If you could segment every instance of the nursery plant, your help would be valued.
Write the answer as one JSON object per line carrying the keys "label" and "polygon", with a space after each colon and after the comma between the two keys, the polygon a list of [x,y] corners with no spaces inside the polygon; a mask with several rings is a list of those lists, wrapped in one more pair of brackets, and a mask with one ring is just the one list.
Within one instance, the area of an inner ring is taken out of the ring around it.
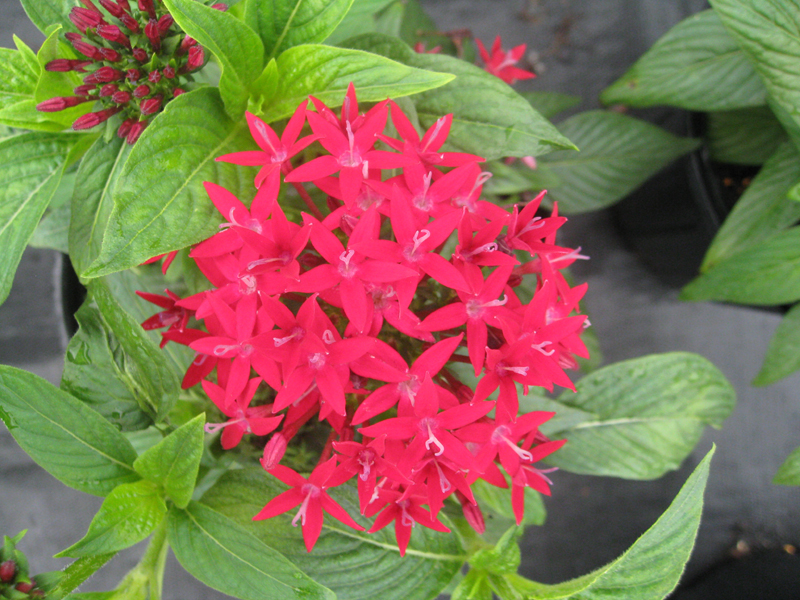
{"label": "nursery plant", "polygon": [[[800,216],[800,168],[798,112],[800,105],[800,76],[796,65],[800,50],[796,35],[800,19],[797,2],[714,0],[710,9],[682,21],[664,36],[600,97],[606,103],[642,107],[663,104],[705,113],[707,122],[703,150],[714,162],[758,167],[757,173],[736,202],[708,248],[700,268],[700,275],[683,289],[682,298],[689,301],[711,300],[782,308],[786,311],[771,341],[753,385],[769,385],[800,369],[800,273],[797,266],[800,253],[798,220]],[[776,483],[800,485],[797,468],[800,453],[795,452],[777,474]]]}
{"label": "nursery plant", "polygon": [[[682,353],[644,357],[601,368],[590,360],[591,328],[582,306],[587,285],[574,283],[565,268],[585,255],[558,244],[562,203],[581,202],[591,171],[558,171],[560,197],[532,184],[510,191],[487,182],[539,173],[548,155],[575,150],[566,125],[559,131],[535,107],[564,106],[564,97],[552,94],[521,96],[509,84],[534,76],[519,63],[525,48],[477,44],[477,59],[471,40],[438,32],[415,1],[292,0],[207,6],[193,0],[83,0],[80,6],[58,0],[23,0],[23,8],[47,38],[36,52],[16,38],[17,50],[0,49],[0,122],[7,127],[0,142],[2,298],[7,296],[22,250],[30,242],[64,251],[87,290],[58,387],[19,369],[0,365],[0,417],[23,450],[63,484],[104,499],[85,536],[57,555],[74,559],[62,572],[1,591],[8,598],[161,598],[167,551],[206,585],[243,600],[302,598],[433,598],[444,591],[456,599],[610,597],[663,598],[676,586],[695,541],[711,454],[700,462],[666,512],[625,554],[599,570],[559,585],[538,584],[518,574],[522,529],[545,521],[543,496],[558,495],[558,470],[650,480],[681,465],[708,425],[719,427],[733,408],[734,391],[718,370],[700,356]],[[693,145],[619,114],[592,112],[574,130],[589,151],[611,122],[624,125],[618,148],[651,134],[671,148],[663,156],[627,166],[620,153],[617,192]],[[81,593],[80,586],[118,552],[149,538],[143,557],[113,591]]]}

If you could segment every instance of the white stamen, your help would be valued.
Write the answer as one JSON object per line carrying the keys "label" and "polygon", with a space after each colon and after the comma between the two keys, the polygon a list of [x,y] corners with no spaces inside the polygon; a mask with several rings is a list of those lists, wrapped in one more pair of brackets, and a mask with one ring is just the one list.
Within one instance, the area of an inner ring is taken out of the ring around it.
{"label": "white stamen", "polygon": [[552,356],[555,352],[554,348],[548,351],[544,350],[545,347],[552,345],[551,341],[544,341],[538,344],[531,344],[531,348],[536,350],[540,352],[546,356]]}
{"label": "white stamen", "polygon": [[425,443],[426,450],[431,450],[431,446],[436,445],[438,450],[434,451],[434,455],[438,456],[442,455],[444,451],[444,447],[442,443],[436,438],[431,429],[430,421],[426,425],[429,436]]}
{"label": "white stamen", "polygon": [[323,332],[322,336],[322,340],[327,344],[332,344],[336,342],[332,331],[328,329],[327,329]]}

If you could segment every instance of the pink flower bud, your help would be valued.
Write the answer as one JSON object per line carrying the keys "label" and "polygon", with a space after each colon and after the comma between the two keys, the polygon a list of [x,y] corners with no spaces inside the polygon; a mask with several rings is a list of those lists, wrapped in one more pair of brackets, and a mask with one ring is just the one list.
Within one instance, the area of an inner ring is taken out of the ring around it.
{"label": "pink flower bud", "polygon": [[74,89],[74,93],[78,96],[88,96],[96,90],[96,86],[93,84],[83,84],[78,86]]}
{"label": "pink flower bud", "polygon": [[165,14],[158,20],[157,25],[158,30],[162,35],[166,33],[173,24],[175,19],[169,14]]}
{"label": "pink flower bud", "polygon": [[101,87],[99,94],[100,97],[107,97],[111,96],[118,91],[118,86],[112,83],[110,83]]}
{"label": "pink flower bud", "polygon": [[141,48],[137,47],[132,49],[132,53],[135,59],[140,62],[146,62],[148,59],[148,55],[146,51]]}
{"label": "pink flower bud", "polygon": [[127,36],[125,36],[117,26],[104,24],[97,28],[97,33],[106,40],[118,43],[130,48],[130,42]]}
{"label": "pink flower bud", "polygon": [[156,14],[153,3],[153,0],[138,0],[138,6],[141,11],[147,12],[151,19],[156,19]]}
{"label": "pink flower bud", "polygon": [[131,83],[135,83],[141,79],[141,72],[137,69],[128,69],[126,72],[126,77]]}
{"label": "pink flower bud", "polygon": [[104,122],[121,110],[121,106],[116,108],[106,109],[101,111],[89,113],[80,117],[73,123],[72,128],[77,131],[78,130],[90,129]]}
{"label": "pink flower bud", "polygon": [[140,31],[140,27],[137,21],[129,14],[125,13],[119,19],[123,26],[127,28],[130,32],[134,33],[138,33]]}
{"label": "pink flower bud", "polygon": [[137,121],[132,118],[124,120],[118,129],[117,135],[121,138],[126,138],[132,127]]}
{"label": "pink flower bud", "polygon": [[66,72],[73,71],[84,72],[84,67],[92,64],[91,61],[87,61],[68,59],[55,59],[48,62],[45,66],[45,70],[51,72]]}
{"label": "pink flower bud", "polygon": [[175,88],[173,92],[173,98],[177,98],[178,96],[183,94],[187,92],[184,89],[180,88]]}
{"label": "pink flower bud", "polygon": [[147,96],[151,93],[150,86],[143,84],[134,89],[133,93],[134,97],[139,98],[143,98]]}
{"label": "pink flower bud", "polygon": [[161,107],[162,101],[162,97],[158,95],[151,98],[149,98],[141,102],[140,107],[141,114],[148,115],[152,114],[158,111]]}
{"label": "pink flower bud", "polygon": [[75,6],[69,13],[69,18],[76,28],[85,33],[90,28],[95,28],[105,22],[101,13],[97,11]]}
{"label": "pink flower bud", "polygon": [[131,128],[126,138],[126,142],[131,145],[135,143],[139,138],[141,134],[147,126],[148,122],[146,121],[136,121]]}
{"label": "pink flower bud", "polygon": [[167,66],[163,68],[162,72],[164,76],[168,79],[172,79],[176,76],[175,69],[171,66]]}
{"label": "pink flower bud", "polygon": [[17,566],[14,560],[8,560],[0,564],[0,582],[7,583],[11,582],[14,578],[16,574]]}
{"label": "pink flower bud", "polygon": [[117,51],[110,48],[100,47],[99,52],[103,60],[110,62],[119,62],[121,58],[120,54]]}
{"label": "pink flower bud", "polygon": [[287,449],[287,441],[285,437],[282,433],[278,432],[273,435],[266,445],[260,463],[265,470],[270,471],[280,463]]}
{"label": "pink flower bud", "polygon": [[128,0],[116,0],[117,5],[124,11],[127,13],[130,13],[130,5]]}
{"label": "pink flower bud", "polygon": [[160,33],[159,33],[157,25],[157,21],[154,19],[150,19],[148,23],[145,27],[145,34],[149,41],[152,47],[156,52],[160,49],[161,45]]}
{"label": "pink flower bud", "polygon": [[73,47],[80,53],[94,60],[103,60],[103,56],[100,52],[100,49],[79,39],[72,41]]}
{"label": "pink flower bud", "polygon": [[465,497],[462,502],[460,492],[457,492],[457,496],[461,504],[464,517],[471,527],[479,534],[483,534],[485,531],[485,521],[481,509],[477,504],[473,505]]}
{"label": "pink flower bud", "polygon": [[202,47],[198,46],[192,46],[189,50],[188,54],[188,58],[186,66],[186,71],[193,71],[202,67],[204,62],[204,52]]}
{"label": "pink flower bud", "polygon": [[185,52],[191,47],[197,44],[196,40],[191,37],[187,35],[181,42],[180,49],[181,53]]}
{"label": "pink flower bud", "polygon": [[37,105],[37,110],[44,112],[56,112],[78,105],[91,99],[83,97],[53,97]]}
{"label": "pink flower bud", "polygon": [[148,80],[152,83],[157,84],[161,79],[161,74],[158,70],[154,70],[150,72],[148,76]]}
{"label": "pink flower bud", "polygon": [[99,0],[99,2],[103,8],[113,16],[119,18],[123,13],[124,15],[124,10],[116,3],[111,0]]}
{"label": "pink flower bud", "polygon": [[33,583],[21,582],[17,584],[16,584],[15,588],[16,590],[24,593],[28,593],[33,589],[34,585]]}
{"label": "pink flower bud", "polygon": [[[126,104],[131,100],[132,96],[130,92],[124,91],[116,91],[112,96],[112,101],[117,104]],[[124,137],[123,135],[119,137]]]}
{"label": "pink flower bud", "polygon": [[224,3],[216,3],[211,6],[211,8],[224,12],[228,10],[228,5]]}
{"label": "pink flower bud", "polygon": [[65,39],[66,39],[71,42],[82,40],[82,36],[80,34],[73,32],[69,32],[65,33]]}
{"label": "pink flower bud", "polygon": [[122,71],[109,66],[103,66],[95,71],[94,74],[97,83],[108,83],[124,79],[125,73]]}

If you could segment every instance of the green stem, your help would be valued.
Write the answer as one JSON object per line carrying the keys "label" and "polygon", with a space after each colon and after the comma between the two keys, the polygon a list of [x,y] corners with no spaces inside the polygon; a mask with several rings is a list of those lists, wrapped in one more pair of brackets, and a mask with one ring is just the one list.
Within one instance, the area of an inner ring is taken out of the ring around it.
{"label": "green stem", "polygon": [[139,565],[143,571],[147,573],[150,584],[150,600],[161,600],[166,559],[169,545],[167,541],[166,515],[154,532],[149,545]]}

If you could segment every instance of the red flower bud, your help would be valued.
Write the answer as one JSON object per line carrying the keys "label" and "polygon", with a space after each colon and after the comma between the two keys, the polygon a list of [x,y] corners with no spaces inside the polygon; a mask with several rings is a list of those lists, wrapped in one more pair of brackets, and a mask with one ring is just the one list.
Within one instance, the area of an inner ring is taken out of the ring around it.
{"label": "red flower bud", "polygon": [[132,96],[130,92],[124,91],[116,91],[112,96],[112,101],[117,104],[127,104],[131,100]]}
{"label": "red flower bud", "polygon": [[185,52],[191,47],[197,44],[196,40],[191,37],[187,35],[181,42],[180,49],[181,53]]}
{"label": "red flower bud", "polygon": [[33,583],[21,582],[17,584],[16,584],[15,588],[16,590],[24,593],[28,593],[29,592],[33,589],[34,585]]}
{"label": "red flower bud", "polygon": [[137,69],[128,69],[126,72],[126,78],[132,83],[134,83],[140,79],[141,79],[141,72]]}
{"label": "red flower bud", "polygon": [[100,49],[79,39],[72,41],[73,47],[80,53],[94,60],[103,60],[103,56],[100,52]]}
{"label": "red flower bud", "polygon": [[67,32],[66,34],[65,32],[65,37],[68,41],[72,42],[82,40],[82,36],[80,34],[73,32]]}
{"label": "red flower bud", "polygon": [[132,127],[137,121],[136,119],[130,118],[125,120],[124,120],[118,129],[117,135],[121,138],[126,138]]}
{"label": "red flower bud", "polygon": [[148,80],[152,83],[157,84],[161,79],[161,74],[158,70],[154,70],[150,72],[148,76]]}
{"label": "red flower bud", "polygon": [[141,113],[145,115],[149,115],[154,113],[158,111],[161,107],[162,103],[162,97],[159,95],[146,99],[140,103],[140,109]]}
{"label": "red flower bud", "polygon": [[163,68],[162,72],[164,76],[168,79],[172,79],[176,76],[175,69],[171,66],[167,66]]}
{"label": "red flower bud", "polygon": [[141,11],[147,12],[151,19],[156,19],[156,13],[154,7],[153,0],[138,0],[138,6]]}
{"label": "red flower bud", "polygon": [[73,123],[72,128],[77,131],[78,130],[89,129],[104,122],[121,110],[121,106],[116,108],[101,110],[102,111],[88,113],[80,117]]}
{"label": "red flower bud", "polygon": [[90,28],[95,28],[105,22],[101,13],[97,11],[75,6],[69,13],[69,18],[76,28],[85,33]]}
{"label": "red flower bud", "polygon": [[173,24],[175,19],[169,14],[165,14],[159,19],[157,23],[157,27],[159,31],[162,35],[166,33]]}
{"label": "red flower bud", "polygon": [[150,42],[151,46],[156,52],[160,49],[161,43],[160,34],[158,30],[157,23],[156,19],[150,19],[148,23],[145,27],[145,34]]}
{"label": "red flower bud", "polygon": [[132,49],[132,53],[135,59],[140,62],[146,62],[148,59],[148,55],[146,51],[141,48],[137,47]]}
{"label": "red flower bud", "polygon": [[130,13],[130,5],[128,0],[116,0],[117,5],[124,11],[127,13]]}
{"label": "red flower bud", "polygon": [[17,566],[15,561],[11,560],[8,560],[0,564],[0,582],[7,583],[11,582],[14,578],[16,574]]}
{"label": "red flower bud", "polygon": [[118,18],[124,14],[123,8],[116,3],[111,0],[99,0],[99,2],[103,8],[113,16]]}
{"label": "red flower bud", "polygon": [[105,24],[97,27],[97,33],[106,40],[118,43],[130,48],[130,42],[127,36],[123,34],[118,26]]}
{"label": "red flower bud", "polygon": [[73,71],[84,72],[84,67],[92,64],[91,61],[87,61],[68,59],[55,59],[48,62],[45,66],[45,70],[51,72],[66,72]]}
{"label": "red flower bud", "polygon": [[224,3],[216,3],[211,6],[211,8],[224,12],[228,10],[228,5]]}
{"label": "red flower bud", "polygon": [[74,89],[74,93],[79,96],[88,96],[96,90],[96,86],[93,84],[82,84]]}
{"label": "red flower bud", "polygon": [[108,83],[124,79],[125,73],[122,71],[109,66],[103,66],[95,71],[93,75],[94,75],[97,83]]}
{"label": "red flower bud", "polygon": [[138,33],[140,31],[140,27],[138,21],[128,14],[126,13],[119,17],[119,19],[123,26],[127,28],[130,32],[134,33]]}
{"label": "red flower bud", "polygon": [[139,121],[134,123],[129,132],[126,138],[126,142],[131,145],[135,143],[139,138],[141,134],[147,126],[148,122],[146,121]]}
{"label": "red flower bud", "polygon": [[183,94],[187,92],[184,89],[180,88],[175,88],[173,92],[173,98],[177,98],[178,96]]}
{"label": "red flower bud", "polygon": [[134,97],[139,98],[143,98],[147,96],[151,93],[150,86],[143,84],[134,89],[133,93]]}
{"label": "red flower bud", "polygon": [[110,48],[100,47],[99,52],[103,60],[110,62],[119,62],[121,58],[120,54],[117,51]]}
{"label": "red flower bud", "polygon": [[476,504],[472,504],[462,492],[456,490],[455,495],[461,505],[463,514],[468,523],[477,533],[482,534],[485,532],[485,521],[480,507]]}
{"label": "red flower bud", "polygon": [[90,98],[82,97],[53,97],[37,105],[37,110],[44,112],[57,112],[77,105],[90,100]]}
{"label": "red flower bud", "polygon": [[279,464],[285,454],[287,447],[287,438],[280,432],[274,434],[266,444],[260,463],[265,470],[269,471]]}
{"label": "red flower bud", "polygon": [[118,91],[118,86],[112,83],[104,85],[100,90],[99,95],[101,97],[107,97],[111,96]]}
{"label": "red flower bud", "polygon": [[188,54],[188,58],[186,66],[186,71],[193,71],[197,69],[202,67],[204,62],[204,52],[202,47],[198,46],[192,46],[189,50]]}

